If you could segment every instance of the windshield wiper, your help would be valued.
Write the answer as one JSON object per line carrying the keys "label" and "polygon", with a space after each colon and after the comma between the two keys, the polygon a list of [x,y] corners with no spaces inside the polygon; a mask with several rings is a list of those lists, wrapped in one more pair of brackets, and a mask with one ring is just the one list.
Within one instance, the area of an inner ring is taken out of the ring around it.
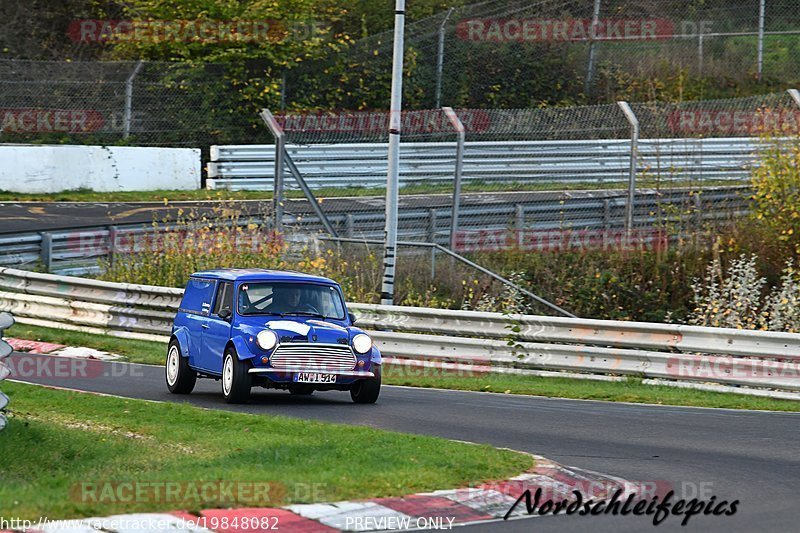
{"label": "windshield wiper", "polygon": [[319,318],[326,320],[328,317],[318,313],[308,312],[287,312],[283,313],[279,313],[281,317],[288,316],[307,316]]}

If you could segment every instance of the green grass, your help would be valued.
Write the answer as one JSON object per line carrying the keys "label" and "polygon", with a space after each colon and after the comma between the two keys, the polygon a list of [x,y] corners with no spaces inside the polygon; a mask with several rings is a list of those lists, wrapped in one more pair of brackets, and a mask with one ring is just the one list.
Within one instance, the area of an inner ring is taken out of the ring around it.
{"label": "green grass", "polygon": [[[275,506],[293,503],[407,495],[414,492],[462,486],[516,475],[532,467],[532,457],[507,450],[361,427],[201,409],[186,404],[156,403],[85,394],[8,382],[2,386],[11,399],[12,418],[0,438],[0,516],[36,519],[41,516],[71,518],[122,513],[238,506]],[[81,483],[140,483],[171,482],[188,484],[217,481],[270,483],[266,499],[243,492],[236,499],[196,497],[160,498],[145,496],[123,502],[113,497],[94,502],[91,495],[104,494],[91,488],[87,499],[80,490]],[[354,417],[365,417],[364,409],[353,405]]]}
{"label": "green grass", "polygon": [[[107,192],[98,192],[82,189],[45,194],[26,194],[0,190],[0,201],[18,201],[55,202],[59,201],[82,202],[143,202],[227,200],[255,200],[272,198],[272,190],[255,191],[199,190],[170,190]],[[465,183],[462,187],[463,192],[557,191],[572,190],[621,189],[624,183],[573,182],[569,183],[538,182],[534,183],[473,183]],[[321,188],[313,192],[319,198],[357,196],[385,196],[385,188],[343,187],[341,188]],[[694,181],[660,181],[643,178],[637,182],[637,187],[704,187],[734,185],[738,184],[723,180],[698,182]],[[400,190],[400,194],[446,194],[452,192],[452,184],[433,185],[405,185]],[[287,190],[286,195],[290,198],[303,198],[303,193],[298,190]]]}
{"label": "green grass", "polygon": [[[547,378],[513,375],[489,374],[456,374],[439,370],[407,369],[386,364],[384,368],[383,384],[514,394],[522,394],[566,398],[615,401],[683,406],[693,406],[755,410],[800,411],[800,402],[724,393],[712,392],[642,384],[640,380],[632,379],[621,382],[605,382],[563,378]],[[7,331],[7,335],[33,340],[42,340],[75,346],[85,346],[123,355],[130,361],[151,364],[163,364],[165,356],[165,345],[157,342],[137,341],[90,334],[17,324]]]}

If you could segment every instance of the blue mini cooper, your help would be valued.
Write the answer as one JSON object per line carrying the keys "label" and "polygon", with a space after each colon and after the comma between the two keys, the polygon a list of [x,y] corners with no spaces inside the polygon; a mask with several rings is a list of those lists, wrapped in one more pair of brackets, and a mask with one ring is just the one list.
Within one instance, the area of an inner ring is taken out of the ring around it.
{"label": "blue mini cooper", "polygon": [[166,384],[173,394],[187,394],[192,391],[198,377],[221,380],[224,398],[231,403],[247,402],[252,386],[284,389],[295,395],[310,395],[316,390],[348,390],[355,403],[375,403],[379,395],[381,383],[381,355],[369,336],[354,325],[355,317],[347,311],[341,287],[331,279],[294,272],[257,269],[226,269],[197,272],[190,277],[173,326],[166,361]]}

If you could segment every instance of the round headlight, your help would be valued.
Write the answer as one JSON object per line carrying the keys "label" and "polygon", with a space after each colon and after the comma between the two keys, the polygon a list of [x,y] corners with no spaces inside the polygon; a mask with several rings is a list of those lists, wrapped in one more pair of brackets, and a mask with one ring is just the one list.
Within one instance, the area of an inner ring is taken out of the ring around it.
{"label": "round headlight", "polygon": [[371,350],[372,346],[372,340],[368,335],[364,334],[357,334],[353,339],[353,347],[356,352],[362,354],[366,353]]}
{"label": "round headlight", "polygon": [[275,347],[278,341],[278,337],[274,331],[268,329],[260,331],[256,337],[256,341],[259,347],[265,350],[269,350]]}

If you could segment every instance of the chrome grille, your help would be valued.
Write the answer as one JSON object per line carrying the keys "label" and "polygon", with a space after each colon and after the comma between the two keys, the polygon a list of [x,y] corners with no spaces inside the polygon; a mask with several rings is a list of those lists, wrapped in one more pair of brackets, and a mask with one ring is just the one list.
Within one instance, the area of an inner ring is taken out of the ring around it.
{"label": "chrome grille", "polygon": [[270,359],[271,366],[276,369],[299,369],[305,371],[345,371],[352,370],[356,364],[356,358],[351,348],[347,345],[333,344],[301,343],[286,343],[278,346]]}

